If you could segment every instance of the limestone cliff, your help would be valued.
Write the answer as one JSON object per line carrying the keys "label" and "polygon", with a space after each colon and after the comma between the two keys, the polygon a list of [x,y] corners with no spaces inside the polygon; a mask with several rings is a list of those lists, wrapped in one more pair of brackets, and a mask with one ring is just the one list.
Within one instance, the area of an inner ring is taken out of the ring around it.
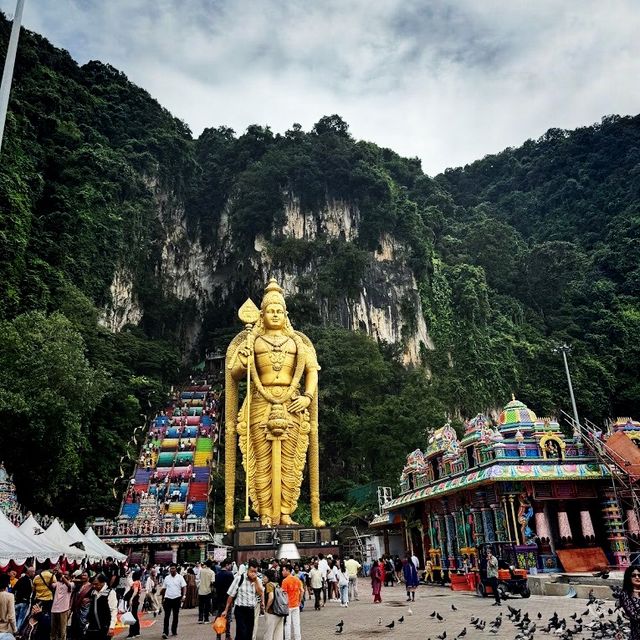
{"label": "limestone cliff", "polygon": [[[183,303],[183,309],[194,310],[182,316],[181,334],[187,348],[195,346],[202,333],[208,314],[217,315],[234,300],[247,295],[247,276],[239,280],[238,273],[247,274],[254,292],[260,291],[261,285],[273,276],[280,282],[289,297],[301,292],[300,279],[310,281],[322,266],[323,256],[317,255],[302,263],[289,263],[285,266],[273,257],[272,238],[289,239],[321,245],[336,240],[348,243],[357,242],[361,216],[356,205],[338,200],[329,200],[320,211],[312,212],[302,210],[298,197],[287,195],[282,225],[275,229],[270,240],[258,234],[250,251],[239,251],[230,228],[228,211],[222,212],[212,242],[204,242],[200,233],[190,233],[182,204],[163,192],[157,184],[152,183],[161,231],[159,258],[155,267],[155,275],[164,293]],[[330,299],[320,296],[315,300],[323,322],[333,322],[354,330],[361,330],[380,341],[401,345],[405,364],[419,364],[421,350],[433,348],[422,310],[416,280],[406,260],[406,248],[388,233],[380,238],[377,250],[368,252],[357,295],[339,295]],[[128,323],[138,324],[143,316],[130,277],[119,269],[111,286],[111,302],[104,314],[104,324],[115,332]]]}

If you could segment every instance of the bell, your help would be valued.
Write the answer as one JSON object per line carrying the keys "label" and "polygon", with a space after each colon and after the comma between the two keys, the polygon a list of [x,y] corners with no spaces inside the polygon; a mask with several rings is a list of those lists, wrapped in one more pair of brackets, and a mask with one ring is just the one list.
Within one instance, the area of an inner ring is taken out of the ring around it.
{"label": "bell", "polygon": [[276,556],[278,560],[282,559],[291,560],[300,560],[301,557],[295,543],[290,542],[280,544],[277,551]]}

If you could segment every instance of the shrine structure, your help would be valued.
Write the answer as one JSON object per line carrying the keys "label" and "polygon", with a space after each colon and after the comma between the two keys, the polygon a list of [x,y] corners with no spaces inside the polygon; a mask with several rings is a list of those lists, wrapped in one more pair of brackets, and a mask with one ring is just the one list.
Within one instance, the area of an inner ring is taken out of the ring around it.
{"label": "shrine structure", "polygon": [[[456,581],[456,576],[465,569],[478,570],[478,551],[489,543],[503,560],[531,573],[587,570],[607,566],[625,567],[639,551],[640,528],[637,516],[637,498],[634,492],[634,461],[640,452],[632,443],[640,444],[640,424],[626,418],[617,420],[606,430],[577,431],[571,436],[564,435],[556,419],[540,417],[514,397],[503,409],[496,422],[481,414],[466,422],[463,438],[459,438],[449,423],[428,436],[425,451],[415,450],[408,457],[401,475],[399,496],[383,505],[383,511],[370,525],[381,529],[402,528],[405,534],[405,546],[424,561],[431,560],[437,579]],[[631,478],[627,493],[617,488],[612,467]],[[614,464],[615,450],[622,452]]]}

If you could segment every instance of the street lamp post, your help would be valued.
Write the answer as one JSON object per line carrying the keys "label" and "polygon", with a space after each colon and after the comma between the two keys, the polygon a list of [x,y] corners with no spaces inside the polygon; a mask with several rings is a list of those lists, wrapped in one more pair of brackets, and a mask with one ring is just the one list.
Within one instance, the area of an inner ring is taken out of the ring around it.
{"label": "street lamp post", "polygon": [[580,423],[575,399],[571,377],[568,365],[567,353],[570,353],[571,347],[565,343],[564,343],[554,349],[554,353],[560,352],[562,355],[566,373],[572,407],[575,425],[574,426],[574,436],[579,437],[579,427]]}
{"label": "street lamp post", "polygon": [[17,0],[12,29],[6,55],[2,79],[0,86],[0,150],[1,152],[10,92],[19,37],[25,0]]}

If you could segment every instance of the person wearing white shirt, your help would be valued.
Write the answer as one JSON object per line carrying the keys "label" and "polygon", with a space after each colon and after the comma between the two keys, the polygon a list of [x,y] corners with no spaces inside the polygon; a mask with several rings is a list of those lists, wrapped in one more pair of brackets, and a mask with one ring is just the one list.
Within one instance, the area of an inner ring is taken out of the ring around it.
{"label": "person wearing white shirt", "polygon": [[318,556],[318,568],[321,573],[323,583],[322,587],[323,603],[323,607],[326,603],[327,597],[327,581],[329,569],[329,566],[327,561],[321,552]]}
{"label": "person wearing white shirt", "polygon": [[416,569],[416,571],[418,571],[420,567],[419,564],[419,560],[418,558],[414,553],[411,557],[411,559]]}
{"label": "person wearing white shirt", "polygon": [[171,636],[177,636],[178,620],[181,605],[185,598],[186,583],[183,577],[177,573],[177,566],[173,563],[170,567],[170,573],[164,578],[162,590],[164,613],[165,611],[162,639],[167,640],[169,631],[169,622],[172,615]]}

